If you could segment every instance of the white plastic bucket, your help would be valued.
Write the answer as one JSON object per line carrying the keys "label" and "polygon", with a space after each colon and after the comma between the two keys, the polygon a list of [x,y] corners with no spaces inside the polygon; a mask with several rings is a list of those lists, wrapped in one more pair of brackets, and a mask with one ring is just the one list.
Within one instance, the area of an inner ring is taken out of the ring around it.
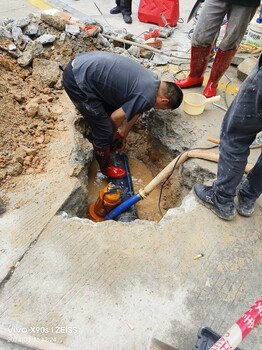
{"label": "white plastic bucket", "polygon": [[262,23],[259,23],[255,21],[257,20],[252,20],[248,28],[246,39],[245,41],[248,43],[255,45],[259,47],[262,47]]}
{"label": "white plastic bucket", "polygon": [[207,98],[204,96],[198,93],[189,93],[184,95],[182,107],[185,112],[190,115],[197,115],[202,114],[204,110],[206,105],[215,102],[219,101],[221,96],[220,95],[209,98]]}

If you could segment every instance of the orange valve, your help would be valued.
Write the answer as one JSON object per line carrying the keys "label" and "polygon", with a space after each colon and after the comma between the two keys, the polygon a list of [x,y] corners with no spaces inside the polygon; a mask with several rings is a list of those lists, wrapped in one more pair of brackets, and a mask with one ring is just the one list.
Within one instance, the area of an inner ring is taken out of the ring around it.
{"label": "orange valve", "polygon": [[89,207],[88,212],[90,219],[91,219],[96,222],[100,222],[103,221],[106,214],[110,212],[113,208],[119,204],[121,200],[120,197],[120,189],[112,183],[110,181],[103,189],[99,191],[99,195],[96,202],[91,204]]}

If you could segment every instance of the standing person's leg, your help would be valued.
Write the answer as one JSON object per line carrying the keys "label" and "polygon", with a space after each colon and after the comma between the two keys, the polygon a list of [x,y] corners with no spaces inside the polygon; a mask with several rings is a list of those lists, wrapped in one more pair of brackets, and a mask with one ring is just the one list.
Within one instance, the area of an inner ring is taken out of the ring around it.
{"label": "standing person's leg", "polygon": [[250,216],[254,213],[255,205],[256,201],[262,193],[262,152],[259,158],[255,165],[252,169],[248,174],[241,187],[237,196],[238,197],[237,208],[238,213],[244,216]]}
{"label": "standing person's leg", "polygon": [[[235,209],[234,198],[236,194],[236,189],[242,179],[247,161],[250,151],[249,147],[255,138],[257,133],[262,130],[262,87],[261,83],[262,75],[262,56],[260,56],[258,63],[249,76],[242,85],[237,96],[231,105],[224,118],[221,131],[219,157],[217,179],[212,186],[207,186],[198,184],[194,186],[194,192],[198,200],[217,214],[221,218],[229,220],[235,215]],[[261,156],[255,166],[248,176],[249,186],[244,185],[240,193],[242,197],[253,198],[255,201],[261,193],[262,188],[261,179]]]}
{"label": "standing person's leg", "polygon": [[237,96],[230,107],[223,122],[220,139],[220,157],[218,167],[217,181],[215,183],[215,189],[218,194],[221,192],[223,196],[232,200],[235,195],[236,189],[242,178],[250,151],[249,147],[255,138],[257,133],[262,130],[262,87],[261,83],[262,75],[262,56],[260,56],[257,65],[243,83]]}
{"label": "standing person's leg", "polygon": [[116,4],[117,5],[110,10],[110,14],[116,14],[121,13],[120,0],[116,0],[115,2]]}
{"label": "standing person's leg", "polygon": [[206,0],[200,13],[195,30],[194,31],[191,43],[191,50],[190,71],[189,76],[185,79],[181,79],[176,81],[177,85],[181,88],[185,88],[195,86],[201,86],[203,82],[204,78],[204,73],[207,66],[214,41],[222,23],[227,11],[228,4],[224,1],[210,0]]}
{"label": "standing person's leg", "polygon": [[132,19],[131,14],[132,13],[131,6],[132,0],[120,0],[120,6],[121,12],[123,16],[124,21],[129,24],[132,23]]}
{"label": "standing person's leg", "polygon": [[111,161],[110,150],[114,134],[114,127],[110,117],[99,100],[88,101],[83,93],[79,88],[74,78],[71,62],[70,62],[64,71],[63,76],[63,85],[68,95],[76,107],[87,122],[90,127],[92,134],[92,141],[94,149],[94,153],[103,174],[113,178],[121,178],[127,175],[124,169],[113,166]]}
{"label": "standing person's leg", "polygon": [[220,80],[223,75],[228,68],[242,40],[245,33],[247,27],[250,21],[253,17],[257,9],[253,7],[247,7],[236,5],[229,5],[227,15],[228,22],[225,34],[222,40],[216,53],[215,59],[213,63],[211,72],[209,80],[205,89],[203,93],[205,97],[209,98],[215,96],[217,87]]}

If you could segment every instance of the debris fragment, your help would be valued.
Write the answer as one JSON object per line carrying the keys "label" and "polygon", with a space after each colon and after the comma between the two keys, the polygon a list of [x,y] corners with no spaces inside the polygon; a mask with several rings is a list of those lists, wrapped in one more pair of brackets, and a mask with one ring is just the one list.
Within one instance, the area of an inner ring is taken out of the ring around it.
{"label": "debris fragment", "polygon": [[4,203],[2,199],[0,197],[0,215],[4,213],[6,210],[5,204]]}
{"label": "debris fragment", "polygon": [[134,326],[129,320],[127,323],[128,327],[132,330],[134,330]]}
{"label": "debris fragment", "polygon": [[204,257],[204,255],[205,254],[201,253],[199,254],[193,257],[195,258],[192,259],[197,260],[202,257]]}

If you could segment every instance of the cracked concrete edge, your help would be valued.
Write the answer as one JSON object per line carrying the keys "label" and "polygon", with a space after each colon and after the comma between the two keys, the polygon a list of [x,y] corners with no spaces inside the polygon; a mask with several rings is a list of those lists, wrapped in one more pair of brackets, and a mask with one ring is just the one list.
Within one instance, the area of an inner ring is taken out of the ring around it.
{"label": "cracked concrete edge", "polygon": [[[79,20],[85,24],[94,24],[99,23],[98,21],[93,18],[95,17],[85,15],[84,13],[76,9],[71,6],[66,4],[59,0],[49,0],[49,3],[59,9],[69,13],[75,18]],[[48,13],[48,10],[47,11]]]}
{"label": "cracked concrete edge", "polygon": [[[31,175],[18,179],[17,187],[18,185],[17,193],[8,190],[7,194],[10,204],[6,211],[1,217],[0,239],[1,245],[1,251],[0,260],[2,268],[0,272],[0,286],[2,286],[8,281],[19,264],[27,253],[37,242],[54,216],[68,203],[70,198],[75,198],[77,193],[78,200],[73,201],[77,211],[81,208],[81,200],[86,199],[86,192],[82,182],[72,172],[76,166],[79,172],[84,168],[84,164],[80,165],[69,162],[69,156],[72,152],[75,146],[75,130],[72,121],[75,119],[76,113],[71,111],[64,114],[64,119],[70,127],[60,135],[60,138],[49,144],[49,149],[52,159],[48,164],[46,172],[35,176]],[[61,177],[61,173],[64,173],[65,177]],[[64,154],[63,159],[60,154]]]}

